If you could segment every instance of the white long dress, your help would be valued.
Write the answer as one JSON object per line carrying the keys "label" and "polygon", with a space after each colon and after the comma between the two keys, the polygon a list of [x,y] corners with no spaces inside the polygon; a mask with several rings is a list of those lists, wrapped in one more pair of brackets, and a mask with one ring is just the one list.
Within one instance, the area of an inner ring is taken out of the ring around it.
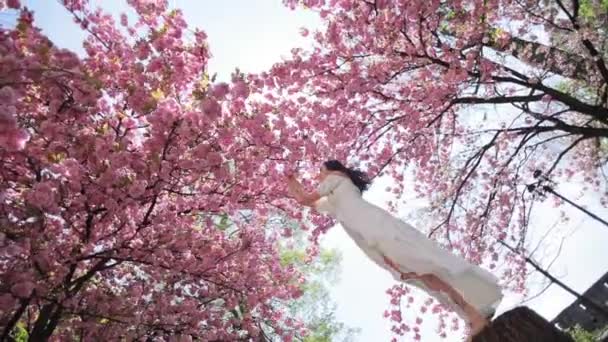
{"label": "white long dress", "polygon": [[[385,263],[383,256],[393,261],[403,273],[412,272],[419,274],[433,274],[449,284],[461,294],[467,302],[485,316],[492,315],[502,298],[502,293],[496,277],[487,271],[474,265],[442,248],[413,227],[363,199],[359,190],[348,178],[330,173],[319,185],[317,191],[322,197],[316,204],[317,210],[328,213],[340,222],[347,233],[369,258],[392,274],[395,279],[401,281],[401,274]],[[456,305],[450,301],[446,294],[429,290],[422,282],[414,280],[406,280],[406,282],[424,290],[443,304],[462,314]]]}

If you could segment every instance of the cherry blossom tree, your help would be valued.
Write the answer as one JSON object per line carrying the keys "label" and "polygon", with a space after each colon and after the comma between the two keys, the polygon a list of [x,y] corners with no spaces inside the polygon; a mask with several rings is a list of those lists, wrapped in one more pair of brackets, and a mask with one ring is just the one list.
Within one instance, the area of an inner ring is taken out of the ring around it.
{"label": "cherry blossom tree", "polygon": [[[496,240],[507,239],[521,242],[524,238],[533,198],[529,185],[541,176],[568,179],[581,176],[590,190],[601,191],[602,168],[606,161],[607,73],[602,50],[605,32],[578,15],[579,3],[536,3],[489,1],[430,2],[345,0],[341,1],[303,1],[304,6],[319,12],[327,28],[313,34],[318,46],[311,52],[295,49],[290,60],[276,64],[270,72],[260,75],[258,86],[265,89],[268,101],[284,116],[281,120],[294,127],[290,139],[305,139],[301,153],[319,159],[329,155],[352,159],[367,167],[371,173],[391,175],[396,181],[390,191],[398,195],[411,190],[431,198],[437,223],[429,234],[476,263],[499,257],[494,247]],[[533,36],[541,34],[569,38],[569,45],[553,47]],[[403,189],[404,167],[410,167],[416,175],[415,189]],[[586,2],[586,6],[605,10],[602,3]],[[524,265],[520,262],[507,272],[511,275]],[[508,20],[519,27],[510,33]],[[300,2],[286,1],[289,6],[296,7]]]}
{"label": "cherry blossom tree", "polygon": [[[0,315],[3,339],[16,327],[25,330],[31,339],[56,338],[131,339],[173,336],[194,337],[209,341],[304,337],[303,323],[287,318],[282,303],[300,296],[304,276],[292,265],[282,263],[276,241],[288,238],[289,230],[268,230],[268,220],[285,214],[313,227],[313,239],[328,228],[332,221],[308,211],[298,211],[285,200],[282,178],[286,168],[316,169],[322,159],[337,158],[359,163],[374,175],[388,175],[396,181],[388,190],[398,196],[413,191],[429,200],[431,211],[424,219],[430,236],[472,262],[494,268],[501,262],[500,274],[512,289],[523,290],[526,260],[495,243],[502,240],[522,249],[535,201],[550,189],[557,192],[560,181],[583,180],[584,190],[600,192],[602,205],[607,205],[603,174],[607,158],[608,74],[606,63],[605,1],[526,1],[284,0],[288,6],[317,11],[327,26],[320,32],[301,31],[317,41],[314,51],[294,50],[291,58],[258,75],[234,74],[230,83],[216,83],[206,65],[211,55],[204,31],[189,29],[180,10],[169,10],[166,0],[127,0],[135,15],[113,17],[82,0],[62,1],[86,36],[84,58],[54,46],[35,26],[34,16],[16,0],[2,0],[0,6],[20,13],[15,29],[0,29]],[[399,335],[407,332],[398,309],[388,312]],[[410,289],[399,285],[389,292],[397,306]],[[430,302],[424,302],[420,314],[443,313]],[[414,189],[406,189],[403,181],[410,171],[416,178]],[[441,318],[443,330],[453,324]]]}
{"label": "cherry blossom tree", "polygon": [[[277,64],[253,83],[278,115],[276,126],[288,126],[284,133],[289,141],[302,141],[300,150],[292,152],[311,162],[302,168],[315,167],[320,160],[336,157],[366,168],[371,174],[391,177],[395,182],[386,190],[398,197],[392,208],[396,210],[400,196],[414,192],[429,201],[429,212],[418,220],[431,237],[472,262],[494,269],[510,290],[524,291],[526,260],[496,242],[506,241],[518,250],[525,248],[529,223],[539,199],[552,199],[556,207],[564,202],[558,197],[560,182],[581,181],[581,194],[596,193],[602,207],[608,206],[605,175],[608,156],[608,77],[606,45],[606,2],[593,0],[579,1],[534,1],[468,0],[464,1],[306,0],[284,0],[285,5],[298,10],[316,11],[323,20],[324,28],[314,33],[305,28],[300,32],[316,41],[313,50],[293,49],[291,57]],[[399,304],[406,293],[400,286],[390,291],[395,303]],[[414,178],[413,188],[406,188],[405,181],[412,174]],[[398,309],[394,314],[394,322],[401,322]]]}
{"label": "cherry blossom tree", "polygon": [[[204,31],[189,29],[180,10],[169,10],[167,1],[127,0],[131,13],[115,18],[83,0],[64,0],[63,5],[86,35],[83,58],[56,46],[35,27],[35,15],[16,0],[0,1],[0,6],[19,15],[15,28],[0,28],[0,282],[0,339],[25,334],[32,340],[101,340],[175,338],[210,340],[267,340],[270,335],[286,340],[307,335],[304,323],[285,315],[288,303],[301,295],[305,277],[294,265],[282,264],[277,240],[288,241],[277,230],[267,230],[268,221],[278,213],[302,217],[285,202],[282,178],[286,158],[281,142],[267,124],[270,112],[261,105],[248,104],[250,78],[236,71],[230,83],[215,83],[207,67],[210,54]],[[323,224],[324,219],[312,217],[311,224]]]}

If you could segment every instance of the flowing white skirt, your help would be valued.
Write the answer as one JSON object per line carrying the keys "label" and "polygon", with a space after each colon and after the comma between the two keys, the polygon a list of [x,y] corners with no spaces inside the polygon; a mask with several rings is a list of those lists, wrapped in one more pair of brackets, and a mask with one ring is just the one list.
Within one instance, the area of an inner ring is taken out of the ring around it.
{"label": "flowing white skirt", "polygon": [[[481,267],[474,265],[444,249],[410,225],[400,220],[384,210],[362,199],[358,201],[351,201],[337,210],[337,217],[348,234],[365,253],[369,257],[379,265],[389,271],[395,279],[401,281],[401,274],[385,263],[383,255],[396,263],[402,273],[413,272],[420,275],[425,274],[433,274],[449,284],[461,294],[467,302],[485,316],[492,315],[503,297],[501,289],[495,276]],[[446,294],[433,291],[427,288],[422,282],[415,280],[404,281],[424,290],[440,302],[448,307],[461,313],[458,307],[451,302]]]}

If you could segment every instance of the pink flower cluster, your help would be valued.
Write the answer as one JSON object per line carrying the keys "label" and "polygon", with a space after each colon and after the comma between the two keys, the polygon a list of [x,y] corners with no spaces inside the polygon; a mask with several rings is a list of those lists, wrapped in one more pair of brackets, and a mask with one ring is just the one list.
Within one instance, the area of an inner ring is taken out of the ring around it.
{"label": "pink flower cluster", "polygon": [[[136,16],[121,15],[119,21],[83,0],[63,1],[66,9],[86,35],[84,57],[55,47],[35,25],[36,14],[21,8],[17,27],[0,31],[0,263],[0,321],[9,322],[9,317],[33,318],[29,335],[32,340],[54,339],[61,340],[77,335],[92,340],[171,338],[211,340],[232,340],[269,334],[285,340],[306,334],[303,324],[285,313],[288,303],[302,294],[303,277],[295,268],[281,265],[277,239],[290,239],[267,230],[268,216],[295,215],[296,209],[285,201],[282,169],[293,161],[285,159],[285,147],[268,125],[271,108],[248,103],[254,78],[239,74],[229,83],[209,83],[207,66],[209,55],[205,32],[188,30],[182,11],[169,9],[166,1],[128,0]],[[20,7],[16,1],[1,2],[12,8]]]}
{"label": "pink flower cluster", "polygon": [[[413,193],[431,203],[429,214],[420,219],[420,228],[446,247],[476,264],[482,264],[498,273],[513,290],[523,291],[526,275],[523,259],[497,244],[501,239],[515,245],[525,245],[532,202],[538,198],[526,188],[536,170],[551,173],[551,177],[566,182],[578,175],[584,182],[583,193],[599,193],[599,204],[605,207],[608,203],[604,178],[606,151],[590,142],[607,138],[605,130],[584,133],[586,119],[604,128],[607,97],[590,99],[559,88],[539,76],[553,73],[572,79],[599,93],[608,81],[607,61],[600,58],[580,60],[574,55],[594,54],[603,41],[597,21],[569,22],[563,8],[518,6],[509,1],[458,1],[446,3],[417,1],[306,1],[284,0],[285,5],[295,9],[302,5],[316,11],[324,22],[324,29],[314,33],[315,48],[308,52],[294,48],[291,58],[260,74],[253,84],[280,116],[272,122],[280,131],[285,146],[300,144],[298,149],[289,153],[311,162],[304,166],[314,168],[323,158],[334,157],[362,166],[373,176],[384,174],[394,181],[385,189],[397,198],[390,206],[396,211],[405,194]],[[488,49],[518,59],[526,68],[510,64],[504,65],[483,53]],[[532,35],[541,23],[552,41],[548,44]],[[522,23],[517,33],[510,30],[503,23],[507,17]],[[410,189],[404,179],[406,174],[415,180]],[[552,46],[568,40],[567,48]]]}

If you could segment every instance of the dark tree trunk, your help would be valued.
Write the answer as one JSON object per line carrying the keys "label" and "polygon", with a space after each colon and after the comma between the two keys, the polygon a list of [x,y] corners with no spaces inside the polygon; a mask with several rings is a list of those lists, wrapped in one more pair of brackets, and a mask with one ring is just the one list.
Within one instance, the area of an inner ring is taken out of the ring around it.
{"label": "dark tree trunk", "polygon": [[39,316],[36,321],[32,330],[29,335],[29,341],[44,341],[48,340],[53,333],[59,321],[62,312],[62,308],[52,303],[44,305],[41,310]]}
{"label": "dark tree trunk", "polygon": [[553,47],[515,37],[511,37],[510,43],[506,46],[501,46],[495,41],[491,40],[488,46],[495,50],[508,53],[526,63],[542,70],[546,70],[562,76],[578,80],[585,81],[595,70],[593,61],[583,56]]}
{"label": "dark tree trunk", "polygon": [[[506,53],[531,66],[557,74],[565,77],[583,81],[587,81],[590,74],[596,70],[596,66],[593,59],[578,54],[563,50],[557,47],[526,40],[510,35],[508,44],[502,45],[490,35],[488,35],[489,41],[484,45],[496,51]],[[453,37],[459,36],[455,32],[449,29],[442,29],[441,33]],[[494,26],[490,31],[497,30]]]}
{"label": "dark tree trunk", "polygon": [[517,307],[499,316],[478,334],[473,338],[473,342],[569,342],[575,342],[570,336],[556,328],[555,326],[527,307]]}

